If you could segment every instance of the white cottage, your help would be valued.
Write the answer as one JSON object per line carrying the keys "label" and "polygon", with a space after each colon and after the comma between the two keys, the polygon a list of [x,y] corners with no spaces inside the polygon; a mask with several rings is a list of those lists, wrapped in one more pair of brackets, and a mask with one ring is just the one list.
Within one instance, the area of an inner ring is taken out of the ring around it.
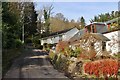
{"label": "white cottage", "polygon": [[[97,53],[97,55],[102,55],[103,51],[105,51],[105,46],[102,46],[107,42],[105,41],[109,41],[109,39],[102,34],[100,33],[87,33],[82,30],[80,30],[78,34],[77,34],[72,38],[69,40],[69,44],[71,45],[72,49],[75,49],[76,46],[80,47],[78,46],[80,46],[84,49],[88,51],[91,50],[91,47],[93,50],[94,48]],[[82,33],[80,36],[79,33]]]}
{"label": "white cottage", "polygon": [[106,50],[110,52],[111,53],[113,53],[111,55],[115,54],[119,52],[120,52],[120,39],[119,34],[120,36],[120,29],[118,30],[116,30],[103,33],[101,33],[109,39],[111,40],[109,41],[107,41],[106,44]]}
{"label": "white cottage", "polygon": [[72,28],[61,31],[56,32],[51,34],[47,37],[41,39],[41,45],[45,44],[43,43],[51,44],[55,44],[59,42],[60,41],[67,41],[71,38],[77,33],[78,33],[79,30],[75,27],[73,28]]}

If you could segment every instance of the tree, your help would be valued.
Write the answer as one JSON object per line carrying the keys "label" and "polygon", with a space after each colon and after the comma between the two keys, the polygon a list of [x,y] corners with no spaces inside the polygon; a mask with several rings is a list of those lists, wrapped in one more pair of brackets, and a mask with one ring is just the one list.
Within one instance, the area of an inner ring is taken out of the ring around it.
{"label": "tree", "polygon": [[118,16],[119,12],[119,11],[116,11],[115,13],[115,17],[120,17]]}
{"label": "tree", "polygon": [[115,18],[119,17],[119,15],[120,11],[112,11],[111,13],[99,14],[98,16],[94,16],[94,19],[91,19],[90,22],[96,22],[94,21],[101,22],[105,22]]}
{"label": "tree", "polygon": [[2,31],[2,2],[0,2],[0,31]]}
{"label": "tree", "polygon": [[[11,48],[18,47],[17,44],[18,40],[20,40],[21,30],[19,18],[18,14],[19,12],[19,10],[17,6],[19,5],[16,5],[20,3],[15,3],[3,2],[2,5],[3,10],[2,11],[2,35],[3,39],[2,37],[3,41],[2,39],[3,43],[3,48]],[[14,7],[15,7],[15,9],[11,9]]]}
{"label": "tree", "polygon": [[81,29],[85,27],[85,19],[82,17],[84,16],[80,17],[79,17],[77,21],[78,24],[80,28]]}
{"label": "tree", "polygon": [[75,20],[73,19],[70,21],[73,23],[75,23]]}
{"label": "tree", "polygon": [[51,14],[53,14],[52,9],[55,8],[51,5],[49,6],[43,6],[43,8],[38,12],[37,19],[37,30],[38,34],[42,37],[48,36],[49,35],[51,31],[50,24]]}
{"label": "tree", "polygon": [[17,45],[20,41],[21,43],[22,35],[22,27],[24,24],[25,32],[25,36],[27,37],[35,34],[36,26],[36,22],[35,24],[36,19],[36,15],[34,10],[34,6],[33,3],[21,2],[12,2],[14,3],[7,2],[3,2],[2,7],[3,9],[2,14],[3,12],[2,17],[2,24],[3,22],[2,28],[3,42],[3,46],[4,44],[3,48],[13,48],[17,47]]}
{"label": "tree", "polygon": [[45,32],[45,36],[46,36],[50,34],[50,17],[52,13],[52,11],[54,7],[52,5],[50,6],[46,6],[42,7],[45,9],[43,10],[45,23],[44,22]]}
{"label": "tree", "polygon": [[36,31],[37,27],[36,20],[37,22],[37,16],[33,2],[25,2],[24,5],[25,5],[24,8],[24,21],[25,33],[25,37],[28,38],[32,37],[32,35],[36,35],[34,34],[38,31]]}
{"label": "tree", "polygon": [[98,17],[96,16],[94,16],[94,21],[97,22],[98,21]]}
{"label": "tree", "polygon": [[55,19],[56,18],[60,20],[63,20],[64,22],[65,18],[64,15],[62,13],[58,13],[55,15]]}
{"label": "tree", "polygon": [[95,21],[92,19],[89,20],[91,24],[93,22]]}
{"label": "tree", "polygon": [[83,29],[85,26],[85,20],[83,16],[80,18],[81,26]]}
{"label": "tree", "polygon": [[105,13],[106,20],[105,21],[109,20],[110,18],[110,14],[109,13]]}
{"label": "tree", "polygon": [[37,12],[37,33],[40,37],[41,39],[43,32],[44,34],[44,24],[43,26],[44,22],[44,18],[43,11],[41,8],[41,10]]}
{"label": "tree", "polygon": [[65,23],[69,23],[69,21],[66,17],[64,21]]}
{"label": "tree", "polygon": [[112,11],[111,14],[112,20],[114,17],[114,11]]}
{"label": "tree", "polygon": [[99,16],[99,20],[98,21],[100,22],[104,22],[105,21],[105,17],[104,14],[100,14]]}

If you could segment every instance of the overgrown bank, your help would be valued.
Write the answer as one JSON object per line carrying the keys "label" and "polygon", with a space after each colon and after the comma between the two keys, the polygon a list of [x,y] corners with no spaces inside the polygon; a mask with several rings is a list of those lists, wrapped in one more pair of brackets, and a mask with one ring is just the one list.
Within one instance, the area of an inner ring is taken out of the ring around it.
{"label": "overgrown bank", "polygon": [[119,55],[114,56],[108,55],[104,55],[98,56],[94,50],[88,51],[87,51],[80,47],[77,47],[77,48],[73,50],[65,45],[65,43],[63,44],[59,44],[58,42],[59,46],[58,44],[55,51],[53,51],[51,50],[49,54],[49,58],[50,58],[52,63],[55,68],[61,72],[63,72],[69,77],[73,79],[78,78],[100,78],[108,80],[108,78],[114,79],[118,79],[119,77],[119,75],[120,65],[118,61],[118,57]]}

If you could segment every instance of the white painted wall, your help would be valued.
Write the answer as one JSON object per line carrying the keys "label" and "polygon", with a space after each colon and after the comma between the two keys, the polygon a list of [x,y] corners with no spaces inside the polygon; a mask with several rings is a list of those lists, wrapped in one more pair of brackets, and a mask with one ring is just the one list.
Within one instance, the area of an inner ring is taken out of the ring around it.
{"label": "white painted wall", "polygon": [[66,34],[63,34],[62,36],[62,40],[66,39]]}
{"label": "white painted wall", "polygon": [[47,40],[41,40],[41,45],[44,45],[42,44],[47,43]]}
{"label": "white painted wall", "polygon": [[56,36],[53,40],[53,44],[56,43],[60,42],[59,41],[59,36]]}
{"label": "white painted wall", "polygon": [[102,49],[102,41],[99,41],[94,44],[94,48],[97,53],[97,55],[101,55]]}
{"label": "white painted wall", "polygon": [[57,37],[50,37],[46,39],[41,40],[41,45],[43,45],[45,43],[52,44],[60,42],[59,41],[59,36],[55,36]]}
{"label": "white painted wall", "polygon": [[111,40],[109,41],[107,41],[106,44],[106,50],[112,53],[111,54],[111,55],[115,54],[119,52],[120,52],[120,39],[119,34],[120,36],[120,29],[119,31],[109,32],[111,33],[102,34],[105,36],[109,39]]}
{"label": "white painted wall", "polygon": [[[76,34],[79,30],[76,28],[74,28],[69,31],[63,34],[62,34],[61,38],[62,36],[62,41],[67,41]],[[55,35],[57,36],[50,37],[44,40],[41,40],[41,45],[43,45],[45,43],[51,44],[58,43],[60,39],[60,36],[59,35]]]}
{"label": "white painted wall", "polygon": [[48,44],[51,44],[52,42],[52,38],[48,38],[47,41]]}

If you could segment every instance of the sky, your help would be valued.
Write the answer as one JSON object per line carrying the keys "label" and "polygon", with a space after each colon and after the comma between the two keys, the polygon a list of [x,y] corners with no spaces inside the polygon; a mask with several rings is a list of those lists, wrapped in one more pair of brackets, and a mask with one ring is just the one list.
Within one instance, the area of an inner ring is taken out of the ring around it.
{"label": "sky", "polygon": [[66,18],[70,20],[73,19],[74,19],[76,22],[78,18],[82,16],[85,18],[86,24],[87,24],[91,23],[89,21],[91,18],[92,20],[94,16],[103,13],[103,14],[108,12],[111,13],[111,11],[117,11],[118,9],[118,2],[36,2],[35,5],[36,10],[38,10],[42,9],[43,6],[46,5],[44,6],[50,5],[52,4],[54,8],[53,8],[52,12],[55,12],[52,14],[53,16],[57,13],[62,13]]}

